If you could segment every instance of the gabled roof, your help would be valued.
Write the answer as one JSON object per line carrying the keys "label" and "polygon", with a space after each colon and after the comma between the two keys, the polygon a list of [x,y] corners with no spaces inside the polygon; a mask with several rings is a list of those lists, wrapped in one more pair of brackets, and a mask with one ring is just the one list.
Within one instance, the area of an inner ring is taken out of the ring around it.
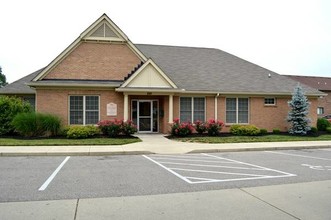
{"label": "gabled roof", "polygon": [[143,88],[141,87],[150,88],[166,88],[177,89],[177,87],[175,83],[158,67],[152,59],[150,59],[145,63],[126,80],[121,86],[121,88]]}
{"label": "gabled roof", "polygon": [[288,75],[285,75],[288,77],[303,84],[307,85],[316,89],[323,91],[331,91],[331,79],[330,77],[326,77],[308,76]]}
{"label": "gabled roof", "polygon": [[[211,91],[226,94],[270,94],[287,95],[291,94],[298,82],[295,81],[242,59],[218,49],[189,47],[167,46],[153,45],[135,44],[147,57],[152,57],[155,62],[176,84],[179,88],[188,91]],[[305,85],[302,85],[307,95],[322,95],[322,93],[315,89]]]}
{"label": "gabled roof", "polygon": [[26,83],[30,82],[33,78],[37,76],[44,68],[41,69],[30,74],[16,81],[9,84],[2,88],[0,88],[0,94],[35,94],[35,90],[29,87]]}
{"label": "gabled roof", "polygon": [[[147,59],[137,48],[129,39],[119,27],[105,14],[104,14],[98,19],[84,31],[82,33],[76,40],[72,43],[59,55],[36,76],[33,80],[34,81],[42,80],[50,71],[54,68],[78,46],[81,42],[86,41],[93,41],[116,42],[125,42],[129,47],[142,61],[146,61]],[[103,35],[99,33],[104,32],[104,35]]]}

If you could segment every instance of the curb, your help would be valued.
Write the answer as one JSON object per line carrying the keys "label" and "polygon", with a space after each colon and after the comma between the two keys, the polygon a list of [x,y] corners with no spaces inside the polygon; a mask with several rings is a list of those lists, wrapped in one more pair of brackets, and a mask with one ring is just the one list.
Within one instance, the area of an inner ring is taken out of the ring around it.
{"label": "curb", "polygon": [[2,152],[0,153],[0,157],[13,157],[32,156],[102,156],[121,155],[136,155],[151,154],[155,154],[154,152],[148,151],[119,151],[117,152]]}
{"label": "curb", "polygon": [[281,147],[274,147],[256,148],[246,148],[228,149],[230,148],[224,149],[201,149],[193,150],[187,153],[208,153],[227,152],[239,152],[252,151],[256,151],[281,150],[293,150],[308,149],[327,148],[331,148],[331,145],[324,145],[320,146],[299,146]]}

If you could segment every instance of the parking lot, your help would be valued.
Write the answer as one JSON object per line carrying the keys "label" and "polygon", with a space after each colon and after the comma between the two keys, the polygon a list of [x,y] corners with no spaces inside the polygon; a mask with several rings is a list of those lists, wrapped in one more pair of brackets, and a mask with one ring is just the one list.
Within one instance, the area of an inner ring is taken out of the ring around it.
{"label": "parking lot", "polygon": [[308,150],[270,151],[227,153],[191,154],[177,155],[156,155],[81,157],[0,157],[0,189],[0,202],[88,198],[94,198],[141,195],[150,195],[235,188],[283,184],[287,183],[308,182],[331,179],[331,149],[316,149]]}

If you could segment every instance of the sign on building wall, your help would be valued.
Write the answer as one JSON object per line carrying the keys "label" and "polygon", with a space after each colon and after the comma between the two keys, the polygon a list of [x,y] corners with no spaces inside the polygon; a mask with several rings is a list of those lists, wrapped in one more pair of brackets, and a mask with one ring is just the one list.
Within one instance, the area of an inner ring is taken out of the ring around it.
{"label": "sign on building wall", "polygon": [[117,116],[117,104],[113,103],[108,103],[107,106],[107,116]]}

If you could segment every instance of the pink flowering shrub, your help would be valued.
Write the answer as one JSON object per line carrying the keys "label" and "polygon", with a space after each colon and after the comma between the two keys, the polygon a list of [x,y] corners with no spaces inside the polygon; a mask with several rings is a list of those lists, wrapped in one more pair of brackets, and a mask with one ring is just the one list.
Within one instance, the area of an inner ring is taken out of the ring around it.
{"label": "pink flowering shrub", "polygon": [[219,134],[222,129],[224,125],[225,124],[221,121],[219,121],[214,119],[210,119],[207,123],[206,128],[207,126],[207,131],[209,136],[215,136],[219,135]]}
{"label": "pink flowering shrub", "polygon": [[192,123],[188,122],[184,122],[180,123],[178,118],[173,121],[173,124],[171,126],[171,135],[175,136],[179,136],[184,137],[190,135],[194,131],[194,127],[193,127]]}
{"label": "pink flowering shrub", "polygon": [[120,135],[120,134],[128,136],[137,132],[137,128],[131,120],[125,121],[116,119],[112,121],[108,120],[99,121],[98,124],[99,127],[103,134],[104,134],[110,137],[116,137]]}
{"label": "pink flowering shrub", "polygon": [[202,134],[207,131],[207,128],[206,123],[202,122],[198,120],[196,122],[195,120],[194,127],[198,134]]}

